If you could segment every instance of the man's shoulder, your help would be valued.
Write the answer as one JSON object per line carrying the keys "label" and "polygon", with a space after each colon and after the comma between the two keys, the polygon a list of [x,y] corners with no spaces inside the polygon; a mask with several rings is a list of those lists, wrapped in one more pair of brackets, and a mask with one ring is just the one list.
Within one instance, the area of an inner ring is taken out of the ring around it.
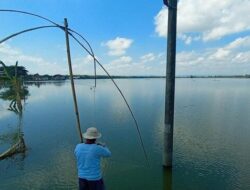
{"label": "man's shoulder", "polygon": [[75,150],[76,150],[80,149],[84,147],[84,143],[80,143],[76,145]]}
{"label": "man's shoulder", "polygon": [[105,153],[109,153],[110,152],[109,148],[105,146],[97,145],[97,148],[98,152]]}

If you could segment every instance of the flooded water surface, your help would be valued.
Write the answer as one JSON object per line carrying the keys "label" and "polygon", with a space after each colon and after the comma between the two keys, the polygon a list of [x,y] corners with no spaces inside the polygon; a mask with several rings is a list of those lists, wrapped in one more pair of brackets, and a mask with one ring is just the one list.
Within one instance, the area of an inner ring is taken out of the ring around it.
{"label": "flooded water surface", "polygon": [[[98,80],[96,90],[90,90],[94,83],[90,80],[75,80],[82,131],[91,126],[97,127],[103,134],[101,141],[105,142],[112,152],[112,158],[103,160],[102,167],[107,190],[135,190],[139,189],[148,190],[209,190],[213,189],[228,190],[246,190],[250,189],[250,106],[250,80],[246,79],[176,79],[174,143],[174,155],[172,172],[162,170],[162,150],[163,140],[165,79],[118,79],[117,82],[131,106],[140,127],[143,139],[148,156],[150,166],[147,165],[133,120],[122,98],[109,80]],[[29,94],[24,103],[22,117],[8,110],[10,102],[6,100],[0,99],[0,154],[14,143],[16,131],[21,131],[27,150],[25,154],[21,153],[0,161],[0,190],[7,190],[13,189],[26,190],[34,189],[49,190],[77,189],[77,174],[75,160],[73,152],[76,145],[79,141],[79,136],[77,132],[72,95],[69,81],[52,83],[27,83]],[[4,90],[0,88],[0,92]]]}

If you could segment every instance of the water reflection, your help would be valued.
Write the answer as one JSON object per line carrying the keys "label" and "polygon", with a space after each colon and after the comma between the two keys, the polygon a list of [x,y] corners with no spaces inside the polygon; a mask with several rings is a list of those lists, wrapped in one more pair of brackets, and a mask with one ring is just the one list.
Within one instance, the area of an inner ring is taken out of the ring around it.
{"label": "water reflection", "polygon": [[23,81],[22,81],[21,77],[18,77],[17,74],[14,76],[8,75],[8,77],[0,86],[1,91],[0,94],[0,98],[1,100],[9,102],[8,111],[13,112],[16,116],[17,114],[18,122],[16,128],[12,131],[6,132],[2,134],[0,134],[0,144],[7,149],[0,153],[0,160],[7,158],[18,153],[25,153],[26,148],[24,139],[23,128],[23,108],[26,99],[29,95],[28,87],[24,85]]}
{"label": "water reflection", "polygon": [[163,171],[163,190],[172,190],[172,168],[165,168],[164,166]]}
{"label": "water reflection", "polygon": [[52,84],[58,87],[65,85],[66,81],[64,80],[59,80],[57,81],[26,81],[25,84],[29,86],[35,86],[39,88],[41,87],[39,86],[50,85]]}
{"label": "water reflection", "polygon": [[[249,157],[250,142],[249,138],[250,130],[249,125],[250,99],[249,80],[225,80],[215,81],[207,79],[201,80],[178,79],[176,85],[176,104],[174,138],[174,159],[172,172],[162,170],[162,134],[164,123],[164,80],[118,80],[117,82],[123,91],[134,112],[140,126],[146,149],[148,153],[151,167],[145,167],[145,161],[132,120],[120,96],[110,82],[103,80],[98,81],[98,85],[95,94],[90,89],[94,81],[86,80],[76,81],[76,88],[83,131],[96,120],[96,126],[103,132],[103,139],[113,152],[112,159],[105,163],[104,177],[108,190],[116,190],[140,189],[147,190],[183,190],[190,189],[194,190],[225,189],[229,190],[240,189],[249,189],[250,166]],[[20,169],[14,164],[12,158],[0,162],[0,169],[8,167],[5,172],[0,172],[0,178],[1,190],[15,189],[18,185],[22,189],[77,189],[77,174],[73,152],[75,145],[79,140],[75,125],[74,109],[70,85],[66,81],[65,85],[57,86],[52,83],[38,86],[32,85],[28,86],[31,96],[27,99],[25,107],[25,140],[31,147],[28,155],[23,162],[25,167]],[[1,119],[1,124],[8,125],[9,119]]]}

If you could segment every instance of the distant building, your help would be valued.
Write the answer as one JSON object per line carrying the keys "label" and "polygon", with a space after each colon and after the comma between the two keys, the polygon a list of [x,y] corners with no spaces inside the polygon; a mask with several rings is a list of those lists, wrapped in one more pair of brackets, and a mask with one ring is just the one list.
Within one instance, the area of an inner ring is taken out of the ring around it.
{"label": "distant building", "polygon": [[73,76],[73,79],[81,79],[81,77],[79,76]]}

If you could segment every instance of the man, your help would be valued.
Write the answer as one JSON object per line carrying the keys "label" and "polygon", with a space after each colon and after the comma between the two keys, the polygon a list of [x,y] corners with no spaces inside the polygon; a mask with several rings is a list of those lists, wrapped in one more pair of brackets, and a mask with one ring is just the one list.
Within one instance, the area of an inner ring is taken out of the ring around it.
{"label": "man", "polygon": [[75,155],[77,160],[77,164],[79,181],[79,190],[104,190],[104,184],[103,182],[101,170],[100,163],[102,157],[110,157],[111,153],[109,149],[104,145],[97,143],[96,144],[96,139],[100,138],[101,134],[96,128],[92,127],[87,129],[87,130],[84,134],[83,132],[83,136],[85,139],[85,143],[78,144],[75,149]]}

